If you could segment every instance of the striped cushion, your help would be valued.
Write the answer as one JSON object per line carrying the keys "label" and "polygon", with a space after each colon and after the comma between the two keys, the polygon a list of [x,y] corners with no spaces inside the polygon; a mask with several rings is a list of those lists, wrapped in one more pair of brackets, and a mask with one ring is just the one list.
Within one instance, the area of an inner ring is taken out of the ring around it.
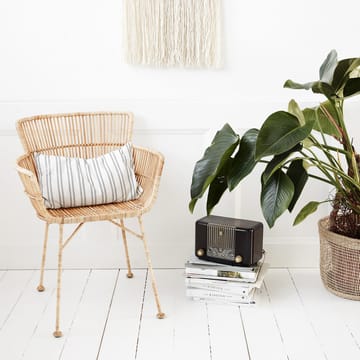
{"label": "striped cushion", "polygon": [[107,203],[127,201],[138,198],[142,192],[142,188],[138,184],[135,177],[131,144],[127,143],[119,149],[95,158],[86,159],[40,154],[42,153],[35,153],[35,162],[42,194],[47,208],[75,207],[80,206],[105,204]]}

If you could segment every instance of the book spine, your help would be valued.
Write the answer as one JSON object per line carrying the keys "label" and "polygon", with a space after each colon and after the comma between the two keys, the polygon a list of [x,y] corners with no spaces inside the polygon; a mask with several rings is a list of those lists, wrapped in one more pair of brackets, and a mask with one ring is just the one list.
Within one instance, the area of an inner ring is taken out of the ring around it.
{"label": "book spine", "polygon": [[[235,283],[234,285],[226,284],[227,283],[223,284],[219,283],[219,281],[213,281],[211,280],[207,281],[207,279],[200,279],[186,278],[185,283],[188,287],[197,288],[207,290],[217,291],[221,292],[232,293],[240,295],[245,295],[249,294],[252,290],[252,288],[247,286],[248,287],[244,287],[239,283]],[[203,280],[201,281],[193,281],[195,280]]]}
{"label": "book spine", "polygon": [[234,302],[249,302],[253,300],[253,293],[252,293],[248,295],[242,295],[232,294],[214,291],[212,291],[201,289],[189,288],[185,290],[188,297],[200,298],[213,299]]}
{"label": "book spine", "polygon": [[213,268],[219,270],[226,270],[240,272],[257,272],[263,261],[259,260],[257,264],[253,266],[245,267],[229,265],[226,265],[210,261],[200,260],[196,261],[191,259],[191,260],[186,261],[185,266],[191,267],[202,268]]}
{"label": "book spine", "polygon": [[226,271],[222,270],[212,269],[207,269],[190,267],[186,267],[185,269],[185,273],[190,275],[191,274],[209,276],[214,276],[224,278],[245,279],[255,279],[257,274],[258,273],[250,272]]}
{"label": "book spine", "polygon": [[232,305],[236,306],[243,305],[248,305],[250,306],[256,303],[255,299],[250,300],[246,301],[231,301],[219,299],[210,298],[202,297],[191,297],[192,300],[204,302],[209,303],[209,302],[212,303],[228,305]]}
{"label": "book spine", "polygon": [[205,280],[203,279],[209,280],[216,281],[214,280],[223,281],[230,281],[235,283],[240,284],[240,283],[244,285],[244,287],[247,283],[249,287],[251,285],[256,283],[256,279],[236,278],[230,278],[222,277],[207,275],[201,275],[195,274],[189,273],[191,274],[186,274],[185,273],[186,277],[191,278]]}

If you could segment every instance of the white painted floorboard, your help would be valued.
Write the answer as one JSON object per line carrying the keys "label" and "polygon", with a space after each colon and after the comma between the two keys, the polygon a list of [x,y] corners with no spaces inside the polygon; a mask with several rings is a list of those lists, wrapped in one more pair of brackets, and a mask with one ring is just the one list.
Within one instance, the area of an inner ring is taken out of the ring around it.
{"label": "white painted floorboard", "polygon": [[134,359],[136,352],[141,318],[145,284],[146,280],[146,271],[142,270],[133,270],[134,276],[130,281],[126,276],[126,270],[120,270],[117,280],[115,290],[107,320],[106,326],[104,332],[98,359],[103,360]]}
{"label": "white painted floorboard", "polygon": [[153,360],[172,359],[221,360],[231,358],[246,360],[360,360],[360,302],[342,299],[326,291],[321,282],[318,269],[269,269],[265,279],[265,285],[257,295],[257,303],[253,306],[231,306],[209,303],[194,302],[186,298],[182,269],[161,269],[155,271],[163,310],[167,317],[161,321],[156,318],[157,312],[149,276],[146,270],[134,270],[134,279],[127,279],[125,270],[64,270],[63,275],[63,285],[61,315],[61,326],[64,336],[58,339],[53,338],[56,296],[56,271],[46,271],[45,281],[46,291],[40,294],[36,290],[40,272],[22,270],[0,271],[0,360],[107,360],[120,359]]}

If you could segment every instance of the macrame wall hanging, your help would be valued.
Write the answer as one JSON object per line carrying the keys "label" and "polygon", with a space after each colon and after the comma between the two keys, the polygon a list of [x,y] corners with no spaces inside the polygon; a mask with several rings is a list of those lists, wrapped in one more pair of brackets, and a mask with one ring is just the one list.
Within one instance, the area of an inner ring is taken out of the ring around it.
{"label": "macrame wall hanging", "polygon": [[221,0],[124,0],[124,33],[125,59],[128,63],[157,66],[207,67],[217,68],[221,66]]}

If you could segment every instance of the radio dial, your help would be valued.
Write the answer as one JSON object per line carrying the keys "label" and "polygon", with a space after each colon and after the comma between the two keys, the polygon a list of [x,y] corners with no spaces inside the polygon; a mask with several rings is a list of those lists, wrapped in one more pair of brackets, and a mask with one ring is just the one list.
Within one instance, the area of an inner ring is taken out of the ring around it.
{"label": "radio dial", "polygon": [[243,259],[241,255],[237,255],[234,260],[235,260],[236,263],[240,263],[244,260]]}

